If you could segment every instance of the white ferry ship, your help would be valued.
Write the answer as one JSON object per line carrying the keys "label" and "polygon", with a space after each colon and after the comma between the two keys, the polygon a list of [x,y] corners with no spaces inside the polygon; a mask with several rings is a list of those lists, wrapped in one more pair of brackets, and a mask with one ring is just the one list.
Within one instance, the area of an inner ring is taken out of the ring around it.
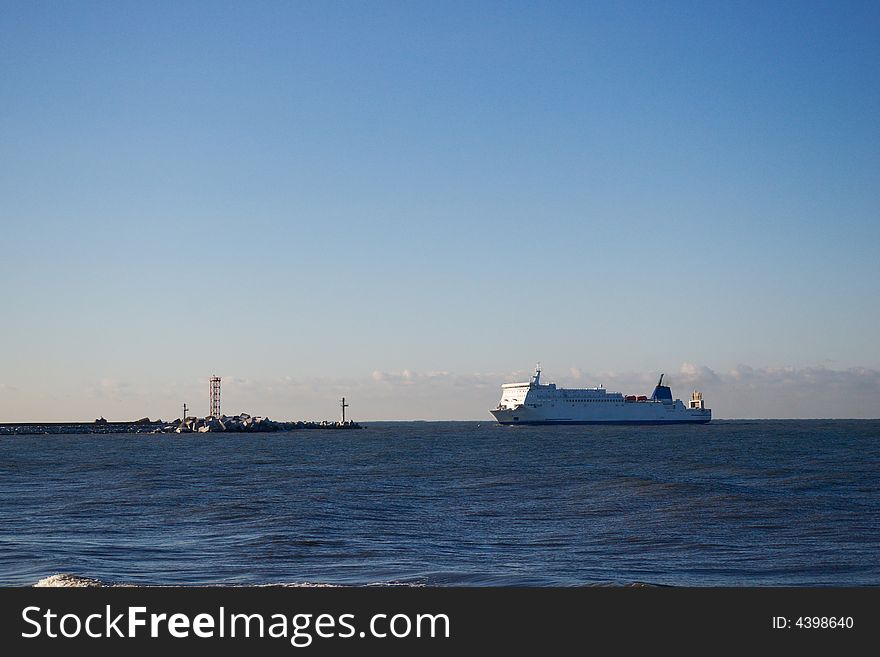
{"label": "white ferry ship", "polygon": [[554,383],[544,384],[540,382],[541,370],[538,366],[530,382],[518,383],[507,383],[502,385],[502,397],[497,407],[490,412],[500,424],[540,425],[545,424],[656,424],[679,423],[707,423],[711,421],[711,410],[705,407],[701,392],[695,390],[686,405],[679,399],[673,400],[671,388],[664,385],[662,373],[652,395],[624,395],[618,392],[609,392],[603,387],[579,389],[558,388]]}

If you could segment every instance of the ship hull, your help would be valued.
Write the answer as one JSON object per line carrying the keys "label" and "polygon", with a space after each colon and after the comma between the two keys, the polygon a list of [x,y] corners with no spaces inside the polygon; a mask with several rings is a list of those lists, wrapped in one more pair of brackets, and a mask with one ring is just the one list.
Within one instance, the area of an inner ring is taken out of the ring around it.
{"label": "ship hull", "polygon": [[711,409],[687,409],[680,400],[670,403],[663,403],[650,401],[629,403],[623,402],[599,404],[546,403],[532,406],[522,405],[512,408],[504,408],[494,409],[490,412],[498,423],[504,425],[599,425],[603,424],[632,425],[703,424],[711,422]]}
{"label": "ship hull", "polygon": [[515,420],[503,421],[496,418],[498,425],[510,426],[514,425],[521,426],[574,425],[628,425],[632,426],[637,425],[646,425],[653,426],[673,424],[708,424],[712,418],[688,419],[652,420],[617,420],[613,419],[605,420],[546,420],[524,421]]}

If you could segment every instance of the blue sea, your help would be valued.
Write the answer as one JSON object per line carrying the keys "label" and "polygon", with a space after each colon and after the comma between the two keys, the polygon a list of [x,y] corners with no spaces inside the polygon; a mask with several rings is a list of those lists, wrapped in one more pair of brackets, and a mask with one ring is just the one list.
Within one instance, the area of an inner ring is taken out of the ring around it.
{"label": "blue sea", "polygon": [[834,421],[717,421],[701,426],[635,427],[620,426],[502,427],[489,422],[375,423],[360,431],[304,431],[264,434],[147,435],[143,434],[0,436],[0,585],[28,585],[54,573],[69,573],[113,584],[279,584],[546,585],[645,584],[703,586],[782,585],[880,585],[880,421]]}

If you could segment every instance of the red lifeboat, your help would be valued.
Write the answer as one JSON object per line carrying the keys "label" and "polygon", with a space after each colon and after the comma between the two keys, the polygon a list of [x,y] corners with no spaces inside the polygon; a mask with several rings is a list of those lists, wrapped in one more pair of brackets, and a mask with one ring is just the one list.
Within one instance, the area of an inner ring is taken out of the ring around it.
{"label": "red lifeboat", "polygon": [[643,395],[639,395],[637,398],[638,401],[647,401],[647,396]]}
{"label": "red lifeboat", "polygon": [[633,402],[636,401],[636,396],[634,395],[629,395],[625,397],[625,401],[629,402]]}

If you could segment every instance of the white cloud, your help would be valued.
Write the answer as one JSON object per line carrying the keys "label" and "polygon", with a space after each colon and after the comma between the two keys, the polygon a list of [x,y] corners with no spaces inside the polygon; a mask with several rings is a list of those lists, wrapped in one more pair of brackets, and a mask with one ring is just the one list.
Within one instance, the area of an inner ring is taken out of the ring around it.
{"label": "white cloud", "polygon": [[[222,377],[222,410],[227,413],[247,412],[279,419],[331,419],[339,414],[339,400],[343,395],[350,404],[348,416],[361,421],[423,419],[479,419],[491,421],[488,411],[498,402],[502,382],[527,381],[531,371],[462,373],[405,369],[397,371],[377,371],[357,377],[333,378],[284,376],[271,379],[257,379],[228,374]],[[715,418],[880,418],[880,371],[868,368],[830,369],[825,367],[779,368],[740,365],[723,372],[701,364],[685,363],[664,377],[676,397],[687,399],[693,389],[701,390]],[[47,398],[45,391],[18,390],[13,396],[11,387],[0,383],[0,414],[11,420],[48,420],[88,419],[102,415],[110,419],[135,419],[146,415],[171,419],[180,415],[180,405],[185,401],[196,414],[208,412],[208,379],[166,382],[128,381],[107,377],[56,399]],[[567,387],[604,386],[610,390],[631,394],[650,394],[657,380],[658,372],[585,371],[572,366],[559,374],[546,370],[543,380]]]}
{"label": "white cloud", "polygon": [[132,386],[130,382],[120,380],[113,378],[104,378],[86,389],[89,396],[98,399],[108,399],[116,401],[132,396]]}
{"label": "white cloud", "polygon": [[683,363],[679,370],[679,377],[683,382],[692,383],[701,383],[718,381],[718,376],[715,371],[705,366],[700,366],[690,363]]}
{"label": "white cloud", "polygon": [[422,386],[436,388],[441,388],[447,386],[468,386],[481,387],[495,383],[499,380],[499,374],[482,374],[478,373],[466,374],[457,374],[444,371],[434,371],[422,373],[406,369],[399,372],[372,371],[371,380],[375,383],[383,384],[387,386]]}
{"label": "white cloud", "polygon": [[831,418],[835,417],[868,418],[880,417],[880,405],[876,401],[880,388],[880,371],[867,368],[855,368],[836,370],[820,367],[757,368],[741,364],[725,373],[719,373],[705,366],[699,367],[686,364],[679,373],[681,383],[694,387],[699,386],[716,409],[718,417],[782,418]]}
{"label": "white cloud", "polygon": [[[717,371],[707,366],[685,362],[675,371],[665,373],[664,382],[672,387],[675,397],[687,398],[692,389],[701,389],[716,418],[880,418],[880,371],[864,367],[836,370],[823,367],[785,368],[738,366],[727,371]],[[589,372],[571,368],[567,374],[555,380],[561,386],[572,387],[604,385],[608,389],[629,394],[650,394],[660,374],[651,372]]]}

